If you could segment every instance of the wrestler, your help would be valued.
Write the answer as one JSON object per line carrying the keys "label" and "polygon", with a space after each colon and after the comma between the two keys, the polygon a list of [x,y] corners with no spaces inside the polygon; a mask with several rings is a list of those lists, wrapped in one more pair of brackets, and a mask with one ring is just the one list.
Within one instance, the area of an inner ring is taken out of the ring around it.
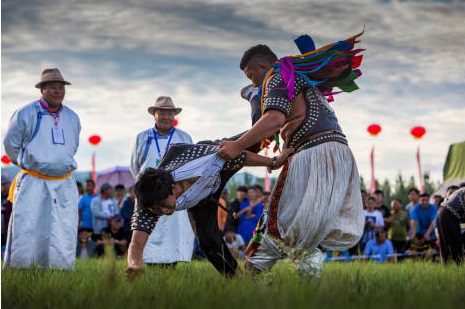
{"label": "wrestler", "polygon": [[[321,272],[324,255],[318,248],[343,251],[355,245],[362,234],[364,223],[358,171],[354,158],[334,112],[323,94],[332,94],[328,89],[335,85],[347,92],[358,89],[352,81],[360,75],[353,69],[356,50],[352,51],[353,46],[356,42],[356,37],[347,40],[301,56],[304,62],[309,55],[315,55],[315,63],[309,62],[308,75],[304,75],[303,71],[308,69],[297,62],[292,62],[293,57],[286,57],[279,60],[273,51],[267,45],[257,45],[246,51],[241,59],[240,67],[262,94],[262,116],[250,130],[234,141],[224,141],[220,143],[219,155],[226,160],[236,157],[241,151],[278,132],[284,141],[285,147],[294,147],[295,153],[285,164],[272,194],[269,213],[265,213],[256,229],[254,237],[248,247],[246,255],[247,266],[256,272],[267,271],[279,260],[287,257],[294,261],[299,272],[304,275],[317,275]],[[334,61],[336,55],[342,57]],[[323,86],[330,87],[324,91]]]}
{"label": "wrestler", "polygon": [[222,240],[220,246],[224,244],[222,252],[217,251],[218,246],[215,235],[220,235],[216,219],[217,204],[218,198],[214,196],[219,190],[223,183],[223,178],[229,179],[230,174],[238,171],[243,166],[266,166],[271,169],[280,168],[294,149],[288,149],[275,158],[264,157],[248,151],[243,151],[233,160],[226,162],[217,155],[218,146],[209,144],[175,144],[170,146],[158,169],[149,168],[141,174],[136,183],[135,188],[138,205],[134,213],[131,227],[133,231],[132,240],[129,248],[127,274],[131,276],[141,270],[143,249],[151,232],[155,227],[159,216],[173,214],[175,210],[188,210],[192,220],[193,229],[201,240],[205,239],[210,240],[210,244],[203,243],[203,249],[214,266],[221,272],[230,276],[234,274],[236,266],[229,263],[234,259]]}

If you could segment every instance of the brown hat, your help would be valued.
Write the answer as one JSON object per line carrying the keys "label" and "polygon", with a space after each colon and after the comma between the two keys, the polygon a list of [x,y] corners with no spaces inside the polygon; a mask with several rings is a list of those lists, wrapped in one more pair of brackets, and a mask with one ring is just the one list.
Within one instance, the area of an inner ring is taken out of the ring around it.
{"label": "brown hat", "polygon": [[182,108],[176,108],[171,98],[166,96],[159,96],[153,106],[149,107],[147,112],[153,115],[154,114],[156,110],[162,109],[167,110],[174,110],[176,115],[180,113],[182,110]]}
{"label": "brown hat", "polygon": [[42,85],[48,82],[61,82],[66,85],[70,85],[72,84],[67,81],[65,81],[60,71],[56,68],[53,68],[49,69],[44,69],[42,72],[41,77],[41,81],[35,85],[35,87],[40,89]]}

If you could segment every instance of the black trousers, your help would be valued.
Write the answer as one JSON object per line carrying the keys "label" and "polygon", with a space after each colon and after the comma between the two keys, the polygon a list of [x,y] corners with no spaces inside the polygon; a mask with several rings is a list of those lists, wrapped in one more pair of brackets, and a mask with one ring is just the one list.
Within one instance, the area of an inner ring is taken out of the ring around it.
{"label": "black trousers", "polygon": [[192,225],[198,239],[200,246],[207,258],[219,272],[227,276],[232,276],[235,274],[237,267],[237,262],[227,247],[223,239],[223,233],[219,230],[218,223],[218,201],[222,191],[230,177],[235,173],[233,172],[222,172],[221,175],[222,182],[218,190],[212,195],[208,197],[192,208],[188,210]]}
{"label": "black trousers", "polygon": [[391,242],[393,246],[396,253],[404,253],[406,249],[407,241],[397,240],[391,240]]}
{"label": "black trousers", "polygon": [[438,226],[440,246],[440,251],[443,263],[447,264],[451,259],[455,261],[458,265],[465,261],[465,235],[461,234],[460,222],[450,211],[445,208],[441,207],[438,213],[437,222],[438,220]]}

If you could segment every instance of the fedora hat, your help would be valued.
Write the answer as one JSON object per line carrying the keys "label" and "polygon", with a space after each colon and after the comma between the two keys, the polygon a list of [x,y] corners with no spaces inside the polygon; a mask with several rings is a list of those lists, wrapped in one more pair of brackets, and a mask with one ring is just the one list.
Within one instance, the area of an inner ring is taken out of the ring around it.
{"label": "fedora hat", "polygon": [[148,107],[148,113],[152,114],[153,115],[156,111],[161,109],[166,110],[174,110],[176,115],[180,113],[182,110],[182,108],[176,108],[171,98],[166,96],[159,96],[153,106]]}
{"label": "fedora hat", "polygon": [[56,68],[53,68],[49,69],[44,69],[42,72],[41,77],[41,81],[35,85],[35,87],[40,89],[42,85],[48,82],[61,82],[66,85],[70,85],[72,84],[67,81],[65,81],[60,71]]}

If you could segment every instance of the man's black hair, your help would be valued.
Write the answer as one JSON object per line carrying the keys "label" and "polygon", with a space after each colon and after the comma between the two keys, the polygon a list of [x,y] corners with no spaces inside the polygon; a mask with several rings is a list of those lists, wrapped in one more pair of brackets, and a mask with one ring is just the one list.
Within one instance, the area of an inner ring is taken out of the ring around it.
{"label": "man's black hair", "polygon": [[447,187],[447,191],[452,190],[458,190],[459,188],[459,186],[455,185],[451,185]]}
{"label": "man's black hair", "polygon": [[80,181],[76,181],[76,184],[78,188],[82,188],[83,186],[81,182]]}
{"label": "man's black hair", "polygon": [[135,184],[135,192],[138,204],[142,208],[150,208],[154,205],[160,204],[167,199],[172,192],[173,178],[170,173],[162,169],[148,168],[139,176],[139,178]]}
{"label": "man's black hair", "polygon": [[245,186],[240,186],[235,190],[238,191],[239,191],[247,193],[247,187]]}
{"label": "man's black hair", "polygon": [[95,181],[92,179],[88,179],[87,178],[86,183],[92,183],[95,188]]}
{"label": "man's black hair", "polygon": [[423,193],[419,195],[420,199],[421,197],[425,197],[429,198],[431,196],[427,193]]}
{"label": "man's black hair", "polygon": [[124,190],[125,188],[126,187],[122,184],[117,184],[114,189],[117,190]]}
{"label": "man's black hair", "polygon": [[276,55],[267,45],[260,44],[255,46],[254,46],[245,51],[240,62],[240,70],[244,70],[251,60],[257,57],[264,59],[272,63],[279,59]]}
{"label": "man's black hair", "polygon": [[375,233],[375,237],[378,238],[382,232],[383,233],[385,234],[385,231],[382,229],[378,230],[376,230]]}
{"label": "man's black hair", "polygon": [[416,194],[420,194],[420,191],[416,188],[410,188],[408,192],[409,195],[411,192],[415,192]]}
{"label": "man's black hair", "polygon": [[377,189],[379,190],[375,190],[373,194],[381,194],[384,198],[385,194],[384,196],[384,191]]}
{"label": "man's black hair", "polygon": [[259,185],[258,184],[251,187],[259,191],[263,194],[264,191],[263,188]]}
{"label": "man's black hair", "polygon": [[361,189],[361,193],[363,193],[368,194],[366,190]]}

